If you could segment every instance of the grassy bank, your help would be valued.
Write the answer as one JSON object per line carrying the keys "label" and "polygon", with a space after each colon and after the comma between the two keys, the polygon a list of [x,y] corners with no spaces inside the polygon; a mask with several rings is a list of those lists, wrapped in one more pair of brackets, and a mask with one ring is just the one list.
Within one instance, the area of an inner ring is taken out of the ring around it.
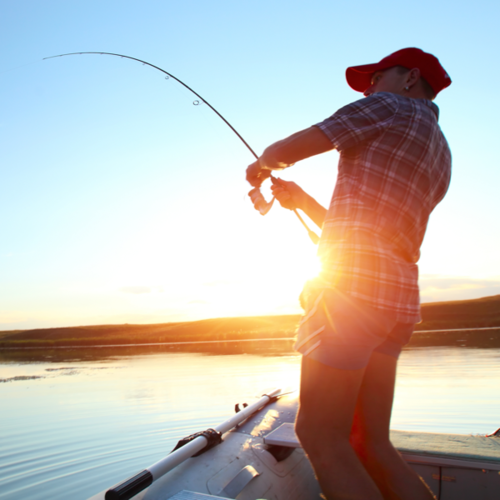
{"label": "grassy bank", "polygon": [[[210,319],[191,322],[182,322],[147,325],[106,325],[7,331],[0,332],[0,347],[25,347],[78,346],[180,342],[274,338],[293,337],[300,315],[283,315],[281,316],[266,316]],[[411,344],[415,346],[434,345],[444,345],[493,346],[500,347],[500,295],[480,299],[423,304],[422,309],[423,322],[417,326],[418,333],[414,334]],[[487,327],[499,327],[493,330],[461,332],[423,332],[423,330],[474,329]]]}
{"label": "grassy bank", "polygon": [[0,347],[27,346],[57,346],[61,345],[74,346],[149,343],[205,341],[274,338],[284,338],[293,336],[300,315],[248,317],[210,319],[191,322],[183,322],[147,325],[106,325],[28,330],[19,332],[0,332]]}

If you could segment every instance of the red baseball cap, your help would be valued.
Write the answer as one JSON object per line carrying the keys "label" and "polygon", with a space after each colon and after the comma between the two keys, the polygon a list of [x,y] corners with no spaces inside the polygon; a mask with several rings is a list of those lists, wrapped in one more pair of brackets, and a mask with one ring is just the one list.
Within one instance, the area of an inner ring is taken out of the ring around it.
{"label": "red baseball cap", "polygon": [[451,79],[436,57],[417,48],[405,48],[391,54],[377,63],[365,65],[349,67],[346,71],[346,78],[350,87],[356,91],[363,92],[371,85],[371,77],[377,71],[388,69],[395,66],[402,66],[409,69],[419,68],[422,76],[429,83],[436,95],[442,90],[451,84]]}

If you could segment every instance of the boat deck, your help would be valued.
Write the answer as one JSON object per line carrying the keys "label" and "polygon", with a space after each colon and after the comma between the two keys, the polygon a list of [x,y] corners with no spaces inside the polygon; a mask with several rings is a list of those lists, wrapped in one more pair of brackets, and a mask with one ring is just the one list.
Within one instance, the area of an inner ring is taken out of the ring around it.
{"label": "boat deck", "polygon": [[[460,461],[460,466],[465,466],[465,462],[472,468],[493,468],[500,471],[500,437],[494,437],[459,435],[401,431],[391,430],[391,440],[395,447],[407,458],[415,456],[421,457],[420,462],[426,457],[425,463],[443,463],[443,459],[447,461],[449,465],[455,465],[454,461]],[[294,430],[294,425],[290,423],[284,423],[263,438],[266,444],[298,448],[300,444]]]}
{"label": "boat deck", "polygon": [[424,456],[446,458],[470,462],[486,462],[491,465],[495,463],[500,471],[500,438],[480,436],[430,433],[401,431],[391,431],[391,440],[396,448],[403,454],[416,454]]}

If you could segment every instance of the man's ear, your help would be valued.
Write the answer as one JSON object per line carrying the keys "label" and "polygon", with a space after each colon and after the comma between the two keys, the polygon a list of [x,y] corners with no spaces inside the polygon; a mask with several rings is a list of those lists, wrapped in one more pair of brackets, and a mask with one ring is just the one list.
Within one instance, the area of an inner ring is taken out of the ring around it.
{"label": "man's ear", "polygon": [[420,78],[421,77],[421,73],[419,68],[412,68],[408,73],[406,79],[406,85],[409,87],[413,86]]}

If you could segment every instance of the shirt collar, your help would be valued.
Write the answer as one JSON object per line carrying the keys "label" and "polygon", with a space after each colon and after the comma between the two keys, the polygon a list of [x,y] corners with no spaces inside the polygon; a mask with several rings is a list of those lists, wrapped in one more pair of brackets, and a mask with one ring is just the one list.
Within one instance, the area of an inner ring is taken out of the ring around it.
{"label": "shirt collar", "polygon": [[433,111],[435,115],[437,120],[439,120],[439,109],[437,105],[431,101],[426,99],[423,99],[422,102],[429,107]]}

